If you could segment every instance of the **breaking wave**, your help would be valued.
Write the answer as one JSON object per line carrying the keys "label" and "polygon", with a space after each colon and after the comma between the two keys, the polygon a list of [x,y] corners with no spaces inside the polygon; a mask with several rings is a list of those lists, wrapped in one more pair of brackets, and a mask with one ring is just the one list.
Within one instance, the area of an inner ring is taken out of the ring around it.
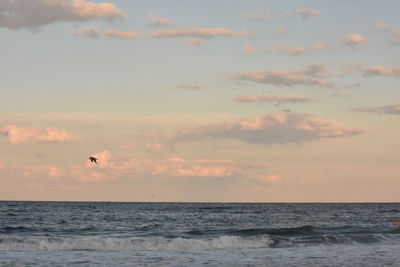
{"label": "breaking wave", "polygon": [[201,250],[222,249],[255,248],[270,247],[275,244],[275,240],[267,235],[261,235],[252,237],[226,236],[221,236],[216,238],[208,239],[177,238],[169,239],[160,237],[143,239],[137,238],[98,237],[77,237],[73,238],[59,237],[4,237],[0,237],[0,251],[30,251],[53,250],[92,250],[109,251],[132,250]]}

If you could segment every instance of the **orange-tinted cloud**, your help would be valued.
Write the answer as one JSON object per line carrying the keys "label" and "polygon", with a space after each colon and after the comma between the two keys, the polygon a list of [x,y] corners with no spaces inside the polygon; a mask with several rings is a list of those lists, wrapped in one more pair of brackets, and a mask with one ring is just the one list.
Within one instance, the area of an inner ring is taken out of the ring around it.
{"label": "orange-tinted cloud", "polygon": [[0,12],[0,27],[4,27],[16,30],[22,28],[29,28],[34,29],[49,24],[66,21],[75,22],[81,22],[98,19],[115,20],[125,19],[127,16],[124,12],[117,8],[112,3],[102,3],[88,2],[84,0],[27,0],[7,1],[0,1],[0,10],[4,10],[8,12]]}
{"label": "orange-tinted cloud", "polygon": [[187,160],[178,157],[174,157],[167,160],[156,165],[153,172],[154,175],[163,175],[174,176],[181,177],[179,176],[194,177],[222,177],[231,176],[242,171],[241,169],[234,166],[232,161],[228,160],[212,160],[208,159],[194,160]]}
{"label": "orange-tinted cloud", "polygon": [[204,42],[205,40],[204,38],[196,37],[186,42],[186,43],[191,45],[194,46],[198,46]]}
{"label": "orange-tinted cloud", "polygon": [[201,84],[196,84],[182,83],[184,84],[179,84],[175,86],[175,88],[182,89],[188,89],[199,90],[205,88],[205,85]]}
{"label": "orange-tinted cloud", "polygon": [[373,66],[368,68],[365,70],[364,71],[364,75],[367,76],[380,75],[389,76],[387,75],[396,76],[400,76],[400,66],[397,66],[392,68],[388,68],[381,65],[376,65],[378,66]]}
{"label": "orange-tinted cloud", "polygon": [[317,101],[315,99],[298,94],[293,94],[291,95],[268,95],[246,96],[239,96],[234,99],[235,101],[240,102],[248,103],[255,102],[266,102],[278,104],[289,103],[302,103],[313,102]]}
{"label": "orange-tinted cloud", "polygon": [[38,142],[49,143],[62,143],[71,141],[74,139],[74,135],[70,133],[63,129],[47,128],[42,129],[40,128],[36,128],[24,127],[13,125],[8,125],[0,128],[0,134],[8,137],[9,142],[14,145],[17,145],[25,143],[34,143]]}
{"label": "orange-tinted cloud", "polygon": [[367,107],[360,107],[355,109],[355,111],[369,112],[381,114],[394,114],[399,115],[400,113],[400,105],[385,105],[385,106]]}
{"label": "orange-tinted cloud", "polygon": [[303,8],[293,11],[288,11],[284,14],[287,15],[298,15],[302,17],[304,19],[308,19],[316,16],[320,14],[320,11],[309,8]]}
{"label": "orange-tinted cloud", "polygon": [[285,113],[274,113],[246,118],[236,121],[185,129],[179,131],[171,138],[171,142],[187,142],[212,139],[234,139],[253,144],[276,144],[295,143],[318,140],[324,138],[334,138],[343,137],[361,134],[362,130],[352,127],[346,126],[342,126],[315,118],[311,115],[291,112]]}
{"label": "orange-tinted cloud", "polygon": [[398,28],[391,26],[390,25],[381,23],[376,25],[376,28],[390,33],[390,38],[391,36],[390,43],[395,44],[400,44],[400,31]]}
{"label": "orange-tinted cloud", "polygon": [[268,49],[258,50],[253,47],[249,45],[245,45],[242,50],[249,53],[254,53],[258,52],[262,53],[267,52],[282,53],[289,54],[293,56],[297,56],[305,53],[308,52],[326,49],[329,47],[327,44],[321,43],[316,43],[316,44],[305,47],[306,46],[296,46],[290,47],[292,46],[287,46],[277,45],[270,49]]}
{"label": "orange-tinted cloud", "polygon": [[361,45],[363,45],[367,44],[368,40],[368,39],[356,33],[352,33],[347,35],[343,37],[342,36],[342,41],[347,45],[353,47]]}
{"label": "orange-tinted cloud", "polygon": [[327,74],[327,70],[325,64],[310,64],[303,69],[297,70],[286,71],[280,70],[274,70],[252,71],[245,72],[227,75],[230,79],[249,81],[266,84],[270,84],[278,86],[289,86],[304,85],[321,86],[326,87],[331,86],[331,83],[325,81],[325,77]]}
{"label": "orange-tinted cloud", "polygon": [[147,13],[146,16],[148,19],[151,25],[156,27],[169,26],[173,25],[174,24],[173,21],[167,18],[164,18],[162,17],[158,14]]}
{"label": "orange-tinted cloud", "polygon": [[242,18],[250,20],[258,21],[262,21],[267,22],[273,20],[273,17],[272,17],[266,14],[268,13],[266,9],[262,9],[262,8],[244,15],[242,15]]}
{"label": "orange-tinted cloud", "polygon": [[73,32],[76,35],[80,35],[88,37],[105,38],[119,38],[123,39],[144,38],[167,38],[184,37],[201,38],[205,39],[220,36],[246,36],[250,35],[244,30],[240,31],[235,31],[230,29],[218,27],[214,28],[192,27],[187,28],[175,29],[161,29],[153,32],[147,33],[143,33],[132,31],[127,31],[129,32],[115,30],[113,29],[102,32],[95,28],[84,28],[78,31]]}

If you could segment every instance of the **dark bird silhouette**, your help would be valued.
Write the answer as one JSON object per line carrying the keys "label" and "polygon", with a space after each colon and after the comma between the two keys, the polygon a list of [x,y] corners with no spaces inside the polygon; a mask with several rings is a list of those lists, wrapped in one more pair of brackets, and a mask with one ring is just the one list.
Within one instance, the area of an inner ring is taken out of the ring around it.
{"label": "dark bird silhouette", "polygon": [[97,161],[98,159],[94,157],[89,157],[90,160],[93,164],[93,162],[97,164]]}

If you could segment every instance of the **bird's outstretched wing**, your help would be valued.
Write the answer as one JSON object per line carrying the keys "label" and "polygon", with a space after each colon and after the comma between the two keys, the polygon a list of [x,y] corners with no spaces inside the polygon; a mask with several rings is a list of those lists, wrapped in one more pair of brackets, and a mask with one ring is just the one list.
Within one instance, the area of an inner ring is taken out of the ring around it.
{"label": "bird's outstretched wing", "polygon": [[96,163],[97,165],[97,161],[98,159],[94,157],[89,157],[90,161]]}

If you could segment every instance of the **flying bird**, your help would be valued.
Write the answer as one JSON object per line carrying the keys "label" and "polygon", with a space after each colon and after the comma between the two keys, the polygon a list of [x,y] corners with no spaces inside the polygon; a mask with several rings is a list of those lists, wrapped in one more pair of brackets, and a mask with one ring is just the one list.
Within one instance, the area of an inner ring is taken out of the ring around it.
{"label": "flying bird", "polygon": [[97,164],[97,161],[98,159],[94,157],[89,157],[90,160],[93,164],[93,162]]}

